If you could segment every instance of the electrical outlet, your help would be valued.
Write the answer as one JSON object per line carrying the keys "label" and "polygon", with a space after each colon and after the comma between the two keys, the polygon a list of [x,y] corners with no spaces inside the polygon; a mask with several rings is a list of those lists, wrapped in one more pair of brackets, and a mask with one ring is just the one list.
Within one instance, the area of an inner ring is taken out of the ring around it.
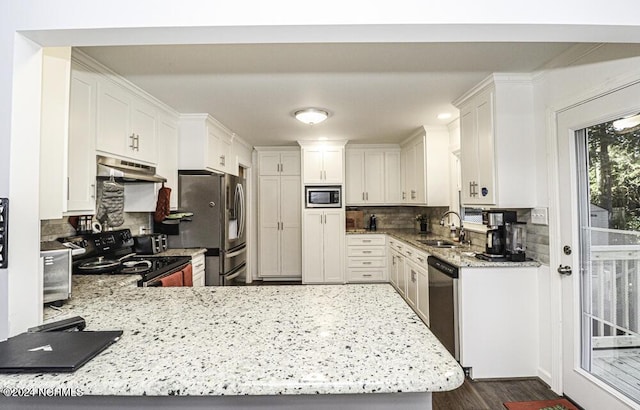
{"label": "electrical outlet", "polygon": [[548,213],[547,208],[543,207],[538,207],[540,208],[536,208],[532,209],[531,214],[531,223],[534,224],[544,225],[548,225]]}

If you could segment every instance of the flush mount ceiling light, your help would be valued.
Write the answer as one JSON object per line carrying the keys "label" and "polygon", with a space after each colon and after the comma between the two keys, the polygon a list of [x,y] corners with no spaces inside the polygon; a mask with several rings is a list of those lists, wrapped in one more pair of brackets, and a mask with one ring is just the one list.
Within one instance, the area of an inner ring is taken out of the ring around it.
{"label": "flush mount ceiling light", "polygon": [[441,120],[445,120],[451,118],[452,116],[452,114],[447,112],[444,112],[437,115],[437,118]]}
{"label": "flush mount ceiling light", "polygon": [[298,110],[294,113],[294,117],[298,120],[306,124],[310,125],[314,125],[320,123],[328,118],[329,114],[326,110],[315,108],[307,108]]}

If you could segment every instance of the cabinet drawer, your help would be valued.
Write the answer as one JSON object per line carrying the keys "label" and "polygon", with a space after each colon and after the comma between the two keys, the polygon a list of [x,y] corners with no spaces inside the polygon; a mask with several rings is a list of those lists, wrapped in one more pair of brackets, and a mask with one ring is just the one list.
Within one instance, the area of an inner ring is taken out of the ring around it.
{"label": "cabinet drawer", "polygon": [[385,270],[380,268],[376,269],[347,269],[347,282],[372,282],[385,281]]}
{"label": "cabinet drawer", "polygon": [[201,287],[205,286],[205,275],[204,271],[201,271],[197,273],[194,273],[193,278],[193,287]]}
{"label": "cabinet drawer", "polygon": [[385,235],[347,235],[347,245],[364,245],[381,246],[385,246]]}
{"label": "cabinet drawer", "polygon": [[385,257],[386,255],[384,247],[362,247],[350,246],[347,250],[347,256],[352,257],[350,256],[361,257],[373,257],[371,256],[380,257]]}
{"label": "cabinet drawer", "polygon": [[405,246],[400,241],[396,240],[390,240],[389,242],[389,246],[393,249],[400,252],[403,252]]}
{"label": "cabinet drawer", "polygon": [[383,257],[379,258],[367,258],[350,257],[348,260],[348,268],[362,268],[377,267],[384,268],[386,265],[386,258]]}
{"label": "cabinet drawer", "polygon": [[407,246],[404,252],[407,257],[415,263],[419,265],[420,266],[426,266],[427,259],[427,255],[421,251],[409,246]]}

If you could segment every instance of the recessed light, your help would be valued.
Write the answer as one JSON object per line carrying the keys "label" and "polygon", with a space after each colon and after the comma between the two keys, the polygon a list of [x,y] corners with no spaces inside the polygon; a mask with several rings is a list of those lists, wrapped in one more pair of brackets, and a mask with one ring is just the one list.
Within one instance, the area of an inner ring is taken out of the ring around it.
{"label": "recessed light", "polygon": [[441,113],[437,115],[437,118],[441,120],[445,120],[451,118],[452,114],[450,113]]}

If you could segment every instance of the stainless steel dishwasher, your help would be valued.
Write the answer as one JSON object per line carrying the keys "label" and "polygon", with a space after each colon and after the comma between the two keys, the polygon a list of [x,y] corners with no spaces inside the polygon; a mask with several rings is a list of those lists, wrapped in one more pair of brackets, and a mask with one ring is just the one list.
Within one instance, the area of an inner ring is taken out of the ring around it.
{"label": "stainless steel dishwasher", "polygon": [[449,352],[459,361],[459,332],[458,309],[458,267],[450,264],[434,256],[429,256],[427,260],[428,265],[429,313],[430,330],[440,341]]}

